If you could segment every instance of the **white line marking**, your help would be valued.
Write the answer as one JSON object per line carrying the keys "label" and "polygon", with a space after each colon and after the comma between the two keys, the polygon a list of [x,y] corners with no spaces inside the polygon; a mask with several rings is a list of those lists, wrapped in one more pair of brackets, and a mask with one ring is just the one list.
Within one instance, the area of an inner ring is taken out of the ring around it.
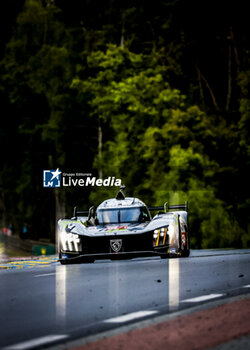
{"label": "white line marking", "polygon": [[65,268],[61,269],[62,266],[56,266],[56,278],[55,276],[56,282],[55,292],[56,312],[56,323],[57,325],[62,324],[65,328],[66,326],[66,306],[67,286],[66,282],[67,280],[67,270],[64,265],[63,267]]}
{"label": "white line marking", "polygon": [[179,265],[181,260],[177,259],[170,259],[169,261],[168,274],[169,289],[168,287],[169,304],[170,310],[176,310],[179,306],[179,293],[180,289],[179,286],[180,272],[179,274],[180,269]]}
{"label": "white line marking", "polygon": [[125,315],[112,318],[106,320],[103,322],[110,323],[120,323],[129,321],[140,318],[151,315],[158,313],[158,311],[154,310],[150,311],[140,311],[132,313]]}
{"label": "white line marking", "polygon": [[248,285],[243,286],[243,288],[250,288],[250,284]]}
{"label": "white line marking", "polygon": [[40,346],[60,340],[68,338],[69,336],[64,334],[60,335],[61,334],[57,335],[50,335],[37,338],[33,339],[23,342],[11,345],[3,348],[5,350],[26,350],[34,348],[32,347]]}
{"label": "white line marking", "polygon": [[182,302],[197,302],[209,300],[216,298],[218,298],[224,295],[225,294],[208,294],[210,295],[205,295],[193,298],[182,300]]}
{"label": "white line marking", "polygon": [[33,277],[41,277],[54,275],[57,273],[46,273],[48,274],[42,274],[36,275]]}

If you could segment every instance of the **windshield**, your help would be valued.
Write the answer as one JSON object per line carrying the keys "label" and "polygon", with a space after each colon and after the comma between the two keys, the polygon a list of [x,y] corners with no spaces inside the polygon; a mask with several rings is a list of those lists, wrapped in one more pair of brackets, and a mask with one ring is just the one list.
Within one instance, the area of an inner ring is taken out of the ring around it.
{"label": "windshield", "polygon": [[103,209],[99,209],[97,212],[97,218],[99,222],[99,224],[109,224],[128,223],[132,223],[145,222],[150,220],[149,214],[148,213],[146,207],[135,207],[131,208],[123,208]]}

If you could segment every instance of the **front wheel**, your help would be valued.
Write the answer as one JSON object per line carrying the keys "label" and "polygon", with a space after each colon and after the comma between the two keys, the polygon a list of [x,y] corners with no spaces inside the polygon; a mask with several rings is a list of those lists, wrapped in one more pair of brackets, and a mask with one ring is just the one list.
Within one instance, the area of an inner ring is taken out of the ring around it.
{"label": "front wheel", "polygon": [[91,258],[87,259],[85,259],[80,262],[84,263],[94,263],[95,261],[95,259]]}
{"label": "front wheel", "polygon": [[182,246],[181,253],[181,257],[189,257],[190,253],[189,244],[190,243],[189,240],[189,235],[187,231],[184,233],[186,234],[182,233],[181,240],[182,244],[180,245]]}
{"label": "front wheel", "polygon": [[166,259],[170,256],[167,254],[162,254],[160,255],[161,259]]}
{"label": "front wheel", "polygon": [[65,260],[60,260],[60,262],[63,266],[64,265],[70,264],[70,262]]}
{"label": "front wheel", "polygon": [[190,253],[190,250],[188,249],[183,251],[182,252],[181,256],[184,257],[189,257]]}
{"label": "front wheel", "polygon": [[59,252],[59,260],[62,265],[66,265],[71,263],[71,261],[67,259],[62,259],[62,254],[63,253]]}

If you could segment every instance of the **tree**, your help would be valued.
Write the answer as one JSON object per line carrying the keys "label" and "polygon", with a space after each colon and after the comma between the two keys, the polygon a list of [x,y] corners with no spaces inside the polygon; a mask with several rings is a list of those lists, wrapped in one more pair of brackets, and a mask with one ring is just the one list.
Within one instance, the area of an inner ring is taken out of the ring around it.
{"label": "tree", "polygon": [[[123,179],[131,194],[140,196],[152,204],[163,200],[180,201],[189,198],[191,214],[193,244],[200,247],[222,245],[247,246],[249,242],[249,224],[247,219],[249,210],[249,196],[246,190],[249,170],[249,23],[245,6],[227,6],[214,11],[211,2],[204,2],[176,0],[165,2],[143,3],[139,1],[88,1],[26,0],[23,9],[17,17],[16,24],[0,64],[1,80],[0,99],[8,115],[2,123],[0,134],[1,149],[6,149],[2,157],[3,166],[0,172],[1,205],[6,221],[15,220],[20,223],[24,218],[32,221],[34,228],[42,213],[44,217],[50,216],[51,233],[54,222],[52,205],[47,209],[46,203],[54,203],[54,192],[44,192],[41,186],[41,171],[45,168],[58,168],[88,172],[103,177],[113,175]],[[115,189],[94,190],[77,188],[67,190],[57,202],[68,207],[94,201],[96,205],[103,199],[114,194]],[[219,236],[215,235],[216,225],[223,228]],[[19,148],[5,147],[18,142]],[[9,24],[17,14],[17,9],[10,17]],[[45,233],[48,229],[45,223],[41,231]],[[11,34],[9,29],[5,39],[5,43]]]}
{"label": "tree", "polygon": [[[9,100],[7,109],[10,113],[10,121],[7,117],[2,132],[1,144],[7,143],[11,145],[5,154],[4,167],[1,173],[2,185],[8,211],[8,220],[12,220],[19,230],[23,222],[31,222],[34,236],[42,234],[54,236],[54,205],[50,204],[50,213],[47,212],[48,202],[53,204],[53,193],[45,193],[42,188],[42,169],[60,167],[65,163],[65,151],[62,144],[65,133],[65,106],[70,93],[69,85],[72,78],[72,67],[70,61],[70,55],[65,44],[65,30],[63,24],[55,18],[59,11],[51,1],[42,1],[26,0],[23,11],[18,15],[16,31],[7,46],[5,56],[1,63],[1,80],[4,87],[3,96]],[[37,226],[37,222],[40,222],[41,213],[48,216],[49,225],[43,220],[41,225]],[[63,196],[60,201],[63,209]],[[12,146],[18,144],[17,149]],[[15,174],[10,176],[9,172]]]}

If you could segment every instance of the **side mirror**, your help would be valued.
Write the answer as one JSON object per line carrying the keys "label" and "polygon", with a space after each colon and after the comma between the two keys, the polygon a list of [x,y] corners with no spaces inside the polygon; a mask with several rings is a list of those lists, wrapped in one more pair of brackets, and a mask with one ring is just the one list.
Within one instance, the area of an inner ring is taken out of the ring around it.
{"label": "side mirror", "polygon": [[89,208],[88,219],[89,221],[91,218],[95,218],[95,214],[96,210],[95,211],[95,206],[93,206]]}
{"label": "side mirror", "polygon": [[87,221],[88,225],[93,226],[96,224],[95,219],[95,215],[96,211],[95,206],[91,206],[93,207],[90,207],[88,215],[88,219]]}

